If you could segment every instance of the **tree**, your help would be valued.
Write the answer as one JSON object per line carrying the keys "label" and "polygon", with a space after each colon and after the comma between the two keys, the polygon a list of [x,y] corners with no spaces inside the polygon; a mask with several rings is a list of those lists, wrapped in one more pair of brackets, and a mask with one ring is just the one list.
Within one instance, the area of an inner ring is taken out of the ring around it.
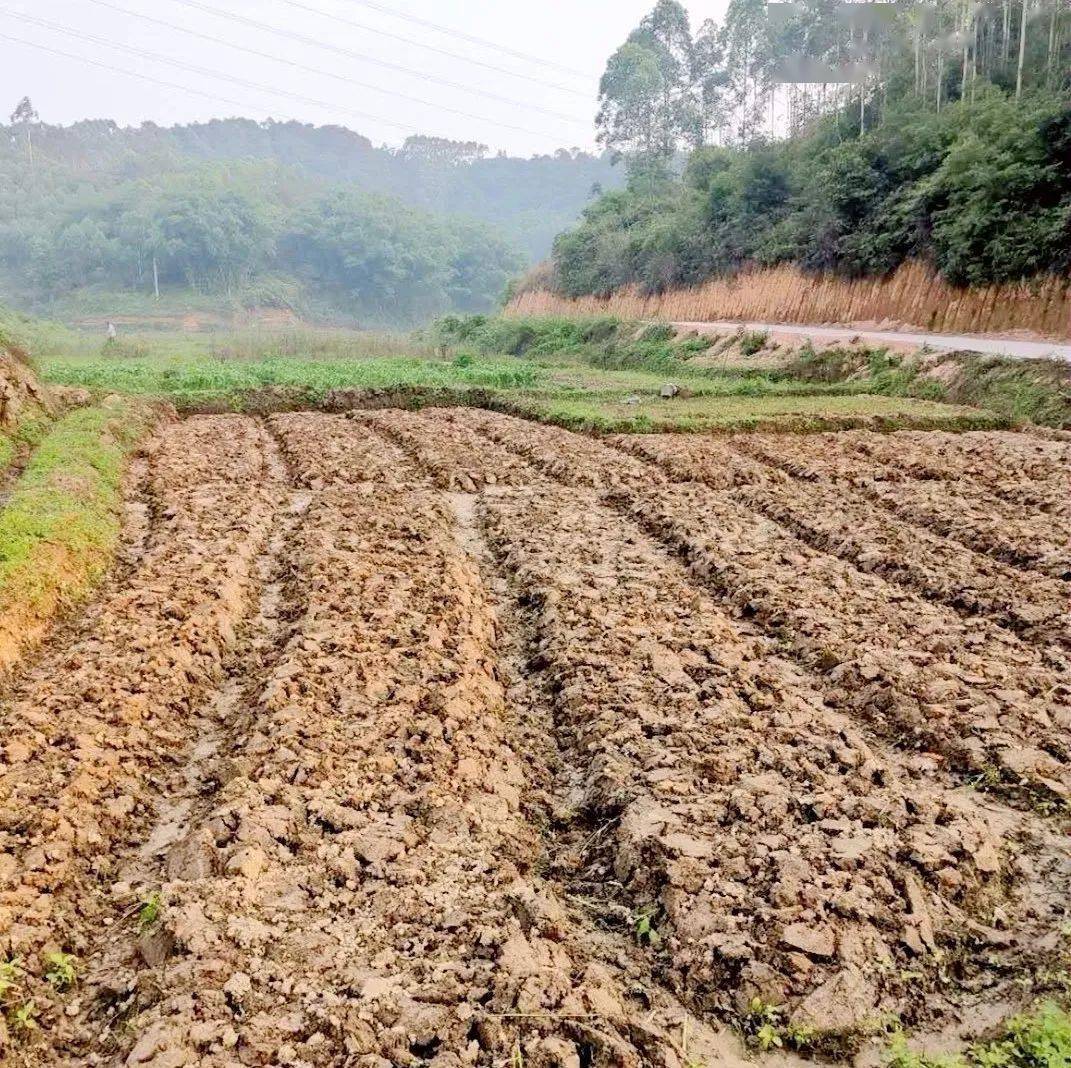
{"label": "tree", "polygon": [[624,154],[667,157],[672,154],[674,144],[673,131],[667,127],[660,105],[665,95],[663,76],[656,54],[642,45],[629,41],[620,47],[610,59],[600,82],[600,107],[596,119],[599,143],[612,150],[617,158]]}
{"label": "tree", "polygon": [[398,153],[399,157],[408,160],[455,167],[460,166],[467,166],[486,157],[488,150],[488,145],[472,141],[458,141],[440,137],[417,135],[408,136]]}
{"label": "tree", "polygon": [[10,118],[11,123],[18,126],[40,122],[39,116],[28,96],[24,96],[16,106]]}
{"label": "tree", "polygon": [[24,129],[25,133],[28,155],[32,167],[33,159],[32,127],[40,121],[39,116],[28,96],[24,96],[16,106],[10,118],[11,125]]}
{"label": "tree", "polygon": [[765,0],[730,0],[722,37],[722,52],[724,56],[728,85],[728,95],[735,122],[734,139],[745,144],[755,136],[761,127],[769,85],[768,81],[770,58],[768,35],[769,31]]}
{"label": "tree", "polygon": [[723,75],[719,68],[720,42],[710,22],[693,38],[687,13],[677,0],[660,0],[610,59],[600,83],[597,123],[600,143],[611,149],[618,158],[623,155],[645,167],[653,160],[670,161],[681,148],[699,149],[721,121]]}

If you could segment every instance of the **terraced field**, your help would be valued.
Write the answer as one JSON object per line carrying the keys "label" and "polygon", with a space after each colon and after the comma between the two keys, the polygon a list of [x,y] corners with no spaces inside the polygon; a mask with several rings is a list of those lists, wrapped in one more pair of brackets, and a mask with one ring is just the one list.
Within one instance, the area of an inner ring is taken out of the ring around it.
{"label": "terraced field", "polygon": [[733,1065],[758,1033],[783,1065],[800,1054],[851,1056],[894,1018],[919,1032],[970,1035],[1059,984],[1065,975],[1071,875],[1065,811],[1071,794],[1071,521],[1065,504],[1071,443],[1008,433],[615,438],[599,441],[487,411],[445,410],[194,417],[158,430],[131,502],[123,558],[95,600],[6,685],[0,713],[0,988],[8,1014],[0,1045],[22,1065],[537,1065]]}

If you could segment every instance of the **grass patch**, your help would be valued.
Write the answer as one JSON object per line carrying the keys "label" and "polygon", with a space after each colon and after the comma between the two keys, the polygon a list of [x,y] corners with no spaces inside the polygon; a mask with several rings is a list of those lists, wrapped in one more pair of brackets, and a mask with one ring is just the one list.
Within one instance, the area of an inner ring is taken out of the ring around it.
{"label": "grass patch", "polygon": [[791,378],[823,383],[856,382],[872,393],[946,401],[990,410],[1013,424],[1030,423],[1058,428],[1071,427],[1071,363],[1055,360],[1024,360],[965,352],[897,354],[880,349],[833,347],[818,351],[807,344],[783,370]]}
{"label": "grass patch", "polygon": [[146,408],[126,401],[74,411],[58,420],[42,438],[0,514],[0,669],[17,659],[23,647],[38,636],[58,610],[83,596],[109,563],[120,531],[121,483],[127,457],[150,422]]}
{"label": "grass patch", "polygon": [[[254,411],[306,407],[341,408],[390,403],[408,407],[450,403],[488,405],[581,429],[627,432],[747,429],[756,426],[797,430],[869,427],[888,430],[902,427],[983,428],[1006,423],[990,414],[941,403],[941,396],[910,396],[891,380],[900,371],[894,362],[877,357],[856,376],[847,365],[813,365],[805,375],[696,366],[693,354],[709,348],[710,338],[678,337],[662,323],[642,326],[613,319],[498,319],[474,316],[445,318],[415,341],[343,331],[253,331],[213,338],[163,334],[137,341],[127,338],[80,354],[69,348],[45,350],[39,360],[43,376],[52,383],[166,399],[184,411]],[[668,383],[680,391],[668,400],[660,395]]]}
{"label": "grass patch", "polygon": [[565,398],[552,396],[517,398],[515,406],[538,418],[577,430],[622,433],[723,431],[757,429],[781,429],[799,431],[851,428],[897,429],[919,427],[953,429],[988,429],[1006,425],[1005,421],[989,413],[925,400],[864,395],[840,396],[783,396],[712,395],[683,399],[642,398],[633,404],[619,398],[597,397]]}
{"label": "grass patch", "polygon": [[157,358],[76,360],[48,358],[40,360],[43,376],[51,382],[100,390],[165,398],[185,409],[214,404],[241,410],[244,396],[270,390],[288,391],[309,405],[321,404],[330,392],[341,390],[390,390],[402,387],[443,388],[528,389],[537,387],[546,379],[542,369],[514,360],[445,361],[406,357],[325,359],[284,357],[225,361],[181,358]]}
{"label": "grass patch", "polygon": [[1033,1013],[1013,1018],[999,1037],[972,1047],[964,1053],[933,1055],[911,1051],[902,1035],[893,1041],[888,1062],[891,1068],[1067,1068],[1071,1063],[1071,1016],[1056,1004],[1048,1002]]}

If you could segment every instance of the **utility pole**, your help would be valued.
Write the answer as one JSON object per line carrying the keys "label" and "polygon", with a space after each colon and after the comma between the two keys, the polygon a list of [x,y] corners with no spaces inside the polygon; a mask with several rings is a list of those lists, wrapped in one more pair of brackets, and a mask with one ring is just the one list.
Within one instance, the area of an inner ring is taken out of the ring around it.
{"label": "utility pole", "polygon": [[154,252],[152,262],[155,299],[158,301],[160,297],[158,267],[156,254]]}

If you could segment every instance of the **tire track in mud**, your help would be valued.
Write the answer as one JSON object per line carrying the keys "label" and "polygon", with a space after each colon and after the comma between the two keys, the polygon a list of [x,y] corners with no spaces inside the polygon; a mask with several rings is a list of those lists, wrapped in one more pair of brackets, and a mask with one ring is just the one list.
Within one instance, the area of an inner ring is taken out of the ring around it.
{"label": "tire track in mud", "polygon": [[[268,533],[277,500],[269,475],[264,485],[259,436],[228,433],[252,422],[231,417],[194,420],[161,429],[145,475],[150,503],[134,527],[127,562],[69,642],[51,645],[47,656],[13,682],[3,702],[5,744],[0,769],[0,951],[23,958],[38,1007],[50,1014],[56,1008],[46,986],[35,980],[41,951],[49,947],[83,956],[90,951],[122,858],[138,846],[166,787],[199,724],[197,708],[218,687],[256,580],[251,567]],[[184,471],[182,461],[201,452],[214,456],[213,476],[199,484]]]}
{"label": "tire track in mud", "polygon": [[1063,581],[1071,580],[1071,517],[1042,513],[1023,515],[1023,505],[1000,499],[986,489],[960,480],[915,480],[883,481],[867,478],[841,479],[837,473],[842,463],[841,459],[821,461],[790,455],[783,457],[766,445],[749,437],[728,438],[729,447],[744,457],[808,481],[833,481],[849,501],[858,493],[859,505],[874,504],[913,527],[932,532],[1028,573],[1037,573]]}
{"label": "tire track in mud", "polygon": [[741,1013],[753,997],[792,1006],[797,1021],[844,1033],[881,1011],[908,1009],[909,997],[894,975],[957,934],[974,903],[999,889],[1001,842],[976,800],[943,786],[936,763],[867,744],[848,718],[830,710],[799,672],[776,654],[767,637],[733,621],[696,588],[684,569],[591,493],[535,488],[485,496],[483,503],[488,540],[532,633],[531,664],[553,696],[552,729],[560,755],[558,807],[576,812],[590,835],[555,862],[565,878],[608,913],[647,917],[663,941],[655,955],[662,979],[699,1012]]}

